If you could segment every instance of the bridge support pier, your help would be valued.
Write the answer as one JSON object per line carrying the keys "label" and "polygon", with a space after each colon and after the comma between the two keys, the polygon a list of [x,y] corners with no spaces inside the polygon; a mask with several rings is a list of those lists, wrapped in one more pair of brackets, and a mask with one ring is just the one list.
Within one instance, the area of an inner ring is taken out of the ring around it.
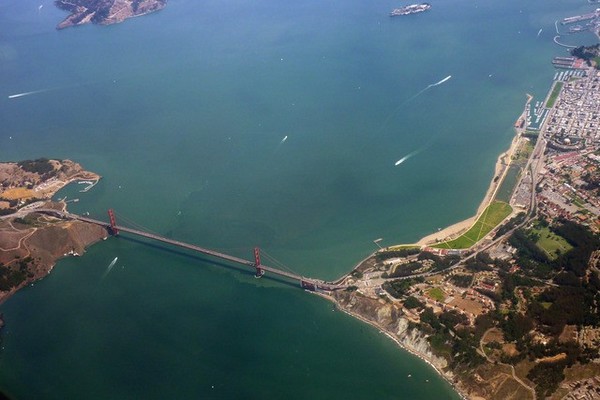
{"label": "bridge support pier", "polygon": [[108,212],[108,214],[110,222],[110,234],[114,236],[117,236],[119,233],[118,226],[117,228],[116,220],[113,209],[109,209]]}
{"label": "bridge support pier", "polygon": [[317,285],[313,282],[309,280],[303,279],[301,281],[301,288],[309,291],[317,291]]}
{"label": "bridge support pier", "polygon": [[256,278],[259,278],[263,276],[265,272],[261,267],[260,253],[260,249],[257,247],[255,247],[254,250],[255,266],[256,270],[255,275]]}

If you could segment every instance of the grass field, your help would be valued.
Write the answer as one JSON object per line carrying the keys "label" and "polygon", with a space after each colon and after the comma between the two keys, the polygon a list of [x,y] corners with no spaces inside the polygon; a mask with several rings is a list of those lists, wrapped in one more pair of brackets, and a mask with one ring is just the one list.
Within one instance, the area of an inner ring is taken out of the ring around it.
{"label": "grass field", "polygon": [[539,227],[533,230],[533,232],[540,236],[536,244],[539,248],[545,252],[548,257],[552,260],[556,259],[560,253],[564,253],[573,248],[563,237],[557,235],[550,231],[548,227]]}
{"label": "grass field", "polygon": [[440,302],[444,301],[445,297],[445,293],[439,288],[437,287],[433,287],[435,288],[431,288],[428,292],[429,297],[430,297],[435,300]]}
{"label": "grass field", "polygon": [[440,248],[459,249],[465,249],[472,246],[484,237],[501,222],[512,212],[512,207],[507,203],[500,201],[495,201],[488,206],[470,229],[465,233],[459,237],[453,240],[435,245],[434,247]]}
{"label": "grass field", "polygon": [[558,96],[563,86],[563,82],[556,82],[556,83],[552,91],[546,104],[547,109],[548,108],[552,108],[553,107]]}

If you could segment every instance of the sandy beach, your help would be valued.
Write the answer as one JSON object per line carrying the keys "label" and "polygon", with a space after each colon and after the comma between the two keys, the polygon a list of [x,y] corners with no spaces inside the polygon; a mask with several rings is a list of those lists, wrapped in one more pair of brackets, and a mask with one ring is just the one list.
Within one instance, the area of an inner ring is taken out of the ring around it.
{"label": "sandy beach", "polygon": [[[424,246],[434,244],[438,242],[451,240],[459,236],[468,230],[477,220],[477,219],[494,198],[509,169],[510,162],[515,152],[519,147],[522,139],[518,131],[517,132],[508,150],[500,154],[495,165],[494,176],[474,216],[447,227],[439,231],[426,236],[419,240],[416,244],[420,246]],[[531,95],[527,94],[527,99],[523,113],[521,117],[525,115],[527,107],[532,99]]]}
{"label": "sandy beach", "polygon": [[[465,232],[474,224],[480,215],[494,199],[498,190],[508,171],[510,163],[516,151],[521,144],[522,138],[519,131],[517,129],[515,135],[511,142],[509,149],[498,156],[495,166],[493,178],[474,216],[454,224],[434,233],[424,237],[417,242],[416,245],[425,246],[439,242],[453,239]],[[464,399],[470,398],[467,394],[460,390],[452,376],[437,367],[422,354],[410,349],[403,345],[401,341],[394,332],[363,316],[357,313],[344,308],[335,298],[324,294],[317,294],[333,302],[338,309],[378,329],[392,340],[399,346],[405,350],[416,356],[433,367],[437,372],[441,376],[449,382],[457,393]],[[527,108],[532,98],[533,97],[527,93],[527,100],[521,118],[525,116]],[[357,265],[361,265],[365,260],[364,260]]]}

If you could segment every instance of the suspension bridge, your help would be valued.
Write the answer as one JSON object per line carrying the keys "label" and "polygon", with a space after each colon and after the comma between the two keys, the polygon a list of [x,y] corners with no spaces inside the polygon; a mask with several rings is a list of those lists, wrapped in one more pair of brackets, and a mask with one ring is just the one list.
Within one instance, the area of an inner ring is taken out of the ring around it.
{"label": "suspension bridge", "polygon": [[[115,212],[112,209],[108,210],[109,222],[107,222],[65,211],[50,209],[35,209],[34,212],[42,213],[66,220],[77,220],[101,226],[107,229],[111,236],[118,236],[121,232],[163,243],[188,250],[247,267],[252,270],[258,279],[267,273],[272,274],[293,281],[298,282],[302,288],[311,291],[332,291],[345,288],[345,286],[316,279],[304,277],[290,270],[281,263],[279,268],[265,265],[261,263],[261,250],[257,247],[254,248],[254,260],[252,261],[240,258],[232,255],[201,247],[197,245],[165,237],[159,234],[155,233],[132,222],[130,224],[139,227],[133,228],[117,224]],[[278,262],[277,261],[271,257],[274,262]],[[123,219],[120,215],[119,220]]]}

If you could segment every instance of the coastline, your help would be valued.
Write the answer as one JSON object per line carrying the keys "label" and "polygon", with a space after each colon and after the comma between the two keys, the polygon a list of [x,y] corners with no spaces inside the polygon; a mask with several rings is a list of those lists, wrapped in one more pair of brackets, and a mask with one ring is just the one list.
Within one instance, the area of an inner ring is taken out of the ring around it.
{"label": "coastline", "polygon": [[[471,228],[481,214],[493,200],[507,173],[513,156],[520,144],[521,133],[515,126],[515,134],[511,141],[509,148],[498,156],[494,169],[494,175],[478,208],[475,215],[451,225],[437,232],[427,235],[415,243],[420,248],[444,240],[450,240],[459,236]],[[332,302],[337,309],[355,318],[376,328],[396,343],[399,347],[417,357],[431,366],[442,378],[448,382],[456,393],[463,399],[480,399],[476,396],[470,397],[464,389],[460,387],[461,381],[448,372],[437,366],[422,353],[405,345],[395,332],[357,312],[346,308],[334,297],[328,294],[315,292],[314,293]],[[339,278],[335,282],[341,282],[376,254],[376,251],[360,262],[348,273]],[[527,93],[527,98],[524,109],[520,117],[526,116],[526,111],[533,97]],[[394,245],[386,248],[392,248],[406,245]],[[406,318],[399,316],[398,321]]]}
{"label": "coastline", "polygon": [[460,398],[466,400],[469,398],[467,394],[457,386],[455,381],[453,380],[453,376],[445,372],[439,367],[429,360],[421,353],[404,345],[398,337],[392,332],[375,321],[371,320],[360,314],[345,308],[333,297],[323,293],[315,292],[311,292],[331,302],[335,305],[336,309],[373,327],[377,329],[395,343],[398,347],[423,361],[433,368],[439,376],[441,376],[444,380],[450,384],[454,391],[458,394]]}
{"label": "coastline", "polygon": [[[29,204],[12,208],[13,212],[0,217],[0,245],[7,241],[15,240],[14,236],[19,237],[17,246],[1,247],[0,262],[10,269],[17,261],[24,260],[27,276],[23,276],[15,286],[0,291],[0,305],[22,288],[49,275],[59,259],[70,256],[83,254],[90,246],[105,238],[108,234],[102,229],[81,221],[54,221],[38,215],[33,222],[26,222],[25,218],[30,214],[35,214],[37,208],[44,207],[65,211],[68,205],[63,201],[55,202],[51,200],[60,190],[72,183],[84,181],[90,183],[83,191],[87,192],[101,180],[101,175],[83,169],[81,165],[70,160],[56,160],[38,159],[29,162],[34,164],[38,162],[51,164],[57,173],[49,178],[43,178],[40,173],[24,169],[15,162],[0,162],[0,169],[4,177],[10,177],[10,187],[1,193],[23,190],[20,181],[30,179],[36,182],[34,188],[29,188],[26,199],[31,198]],[[21,220],[16,226],[12,223]]]}
{"label": "coastline", "polygon": [[[89,247],[107,238],[109,233],[93,225],[83,222],[77,221],[76,225],[69,224],[65,225],[57,225],[49,226],[45,228],[50,230],[58,228],[67,230],[70,234],[67,238],[67,245],[63,249],[67,247],[76,248],[78,252],[64,253],[59,247],[54,254],[44,255],[40,265],[32,266],[34,275],[30,278],[26,279],[18,285],[7,291],[0,291],[0,306],[21,289],[38,281],[43,279],[51,273],[59,260],[72,256],[80,256],[84,254]],[[52,249],[37,249],[41,252],[46,252]],[[27,247],[26,240],[23,240],[23,246]]]}
{"label": "coastline", "polygon": [[[484,196],[477,209],[475,215],[464,220],[460,221],[422,238],[415,243],[418,247],[433,244],[439,241],[445,241],[454,239],[470,229],[477,220],[481,214],[493,200],[505,177],[509,169],[510,161],[519,145],[520,134],[515,128],[515,134],[508,149],[499,155],[495,164],[493,177]],[[533,97],[526,93],[527,99],[524,110],[528,107]],[[521,115],[522,117],[525,113],[525,111]]]}

